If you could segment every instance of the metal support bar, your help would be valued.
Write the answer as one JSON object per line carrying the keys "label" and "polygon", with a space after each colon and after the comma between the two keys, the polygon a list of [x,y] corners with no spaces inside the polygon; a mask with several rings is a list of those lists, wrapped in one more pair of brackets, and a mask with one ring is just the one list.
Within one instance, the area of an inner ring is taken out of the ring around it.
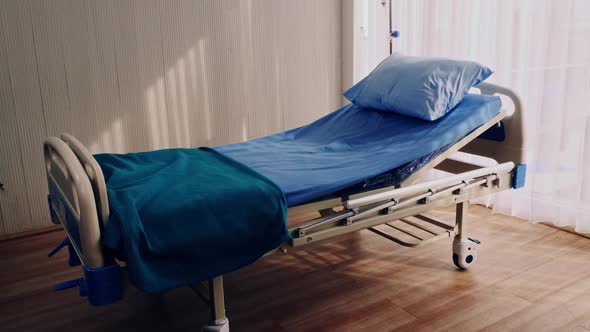
{"label": "metal support bar", "polygon": [[455,235],[455,231],[446,231],[424,240],[416,242],[407,242],[400,239],[396,237],[386,233],[374,227],[369,227],[371,228],[366,228],[370,231],[389,240],[406,247],[416,247],[424,245],[438,240],[442,238],[446,238]]}
{"label": "metal support bar", "polygon": [[433,195],[433,191],[429,191],[421,195],[407,199],[402,200],[401,202],[389,208],[388,209],[388,214],[394,213],[393,212],[397,209],[399,209],[421,201],[428,197]]}
{"label": "metal support bar", "polygon": [[401,198],[423,193],[427,191],[445,186],[451,186],[462,183],[463,181],[491,174],[506,173],[514,169],[514,163],[509,162],[498,165],[479,169],[472,171],[451,176],[422,183],[410,186],[392,190],[364,197],[349,200],[344,203],[344,207],[348,209],[362,206],[382,201]]}
{"label": "metal support bar", "polygon": [[418,243],[411,243],[403,241],[380,230],[373,227],[369,227],[368,230],[389,240],[404,246],[411,247],[418,245]]}
{"label": "metal support bar", "polygon": [[353,222],[359,219],[361,219],[369,215],[374,214],[380,211],[394,206],[398,203],[395,199],[391,201],[383,204],[380,204],[374,207],[370,208],[348,218],[349,222]]}
{"label": "metal support bar", "polygon": [[210,301],[209,297],[205,294],[208,289],[208,288],[205,282],[199,282],[199,283],[191,285],[190,286],[190,287],[200,299],[204,302],[208,304],[210,303]]}
{"label": "metal support bar", "polygon": [[369,217],[381,211],[385,210],[385,214],[390,214],[397,210],[415,203],[433,194],[432,190],[428,192],[417,196],[404,199],[400,201],[393,199],[382,204],[369,205],[369,207],[359,212],[361,208],[357,208],[350,210],[346,210],[324,217],[317,218],[300,225],[292,231],[291,229],[292,235],[296,238],[301,238],[307,236],[313,231],[318,231],[332,224],[337,223],[342,220],[346,220],[346,223],[341,223],[340,226],[350,226],[356,221]]}
{"label": "metal support bar", "polygon": [[435,208],[457,204],[474,198],[483,196],[511,188],[511,182],[512,174],[511,169],[502,173],[498,173],[500,180],[497,186],[486,187],[482,185],[473,188],[460,194],[454,194],[450,192],[426,204],[420,204],[413,200],[416,198],[409,198],[413,202],[406,205],[403,199],[398,204],[393,207],[393,211],[389,214],[368,216],[362,219],[356,221],[349,225],[345,226],[338,224],[329,224],[315,229],[302,237],[292,239],[288,244],[294,247],[305,245],[336,236],[341,235],[359,230],[377,226],[391,221],[414,216],[444,229],[451,233],[455,234],[455,226],[440,222],[432,218],[420,215]]}
{"label": "metal support bar", "polygon": [[412,226],[422,230],[433,235],[438,235],[438,233],[432,231],[420,225],[409,220],[405,218],[401,218],[400,220],[405,223]]}
{"label": "metal support bar", "polygon": [[389,223],[386,223],[384,224],[398,231],[408,235],[420,241],[421,241],[425,240],[421,237],[410,232],[393,225]]}
{"label": "metal support bar", "polygon": [[466,181],[462,181],[461,183],[438,191],[432,190],[431,189],[432,194],[424,199],[424,203],[426,203],[437,198],[438,197],[443,196],[449,193],[452,193],[463,188],[467,186],[467,182]]}
{"label": "metal support bar", "polygon": [[447,230],[454,230],[455,227],[447,224],[444,222],[440,220],[438,220],[431,216],[420,214],[418,214],[414,216],[414,217],[444,229]]}
{"label": "metal support bar", "polygon": [[354,215],[353,211],[343,211],[337,213],[311,220],[311,221],[297,228],[295,232],[294,236],[298,237],[302,237],[306,235],[307,231],[315,227],[334,222],[345,219]]}
{"label": "metal support bar", "polygon": [[466,238],[465,234],[464,223],[467,213],[468,202],[466,201],[464,202],[458,203],[456,206],[456,220],[457,234],[460,240],[464,240]]}
{"label": "metal support bar", "polygon": [[474,187],[481,185],[483,185],[487,187],[491,187],[492,186],[498,181],[498,177],[496,173],[492,175],[488,176],[483,179],[473,182],[466,186],[463,190],[467,190]]}
{"label": "metal support bar", "polygon": [[222,325],[227,322],[227,318],[225,314],[224,292],[223,285],[223,279],[221,275],[209,280],[209,299],[210,303],[211,325]]}

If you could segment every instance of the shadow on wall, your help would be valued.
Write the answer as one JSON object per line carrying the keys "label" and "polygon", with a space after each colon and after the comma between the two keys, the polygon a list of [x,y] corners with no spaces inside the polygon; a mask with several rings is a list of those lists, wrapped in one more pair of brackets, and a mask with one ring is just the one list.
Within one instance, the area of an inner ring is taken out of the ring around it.
{"label": "shadow on wall", "polygon": [[251,139],[307,123],[340,106],[340,11],[336,10],[340,5],[337,1],[325,2],[295,2],[269,1],[183,1],[171,6],[166,2],[112,2],[108,9],[101,3],[87,3],[73,6],[82,16],[71,15],[68,19],[81,21],[62,30],[65,76],[70,118],[62,121],[63,117],[46,114],[50,135],[68,131],[82,140],[92,152],[126,152],[178,147],[212,146]]}
{"label": "shadow on wall", "polygon": [[0,117],[6,126],[0,134],[4,144],[0,152],[0,176],[6,191],[0,195],[0,235],[50,224],[46,204],[46,183],[41,145],[46,136],[69,132],[81,140],[93,152],[131,152],[173,147],[214,146],[263,136],[307,123],[341,106],[341,2],[337,0],[321,1],[231,0],[132,0],[128,1],[56,0],[0,1]]}

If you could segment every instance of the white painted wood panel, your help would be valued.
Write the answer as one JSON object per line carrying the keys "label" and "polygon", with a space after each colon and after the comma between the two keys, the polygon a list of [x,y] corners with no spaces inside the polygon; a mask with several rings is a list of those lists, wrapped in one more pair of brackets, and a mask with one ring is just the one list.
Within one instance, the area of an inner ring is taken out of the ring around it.
{"label": "white painted wood panel", "polygon": [[[0,129],[0,140],[1,144],[0,155],[0,181],[4,184],[5,192],[0,191],[0,207],[2,215],[2,222],[0,229],[3,233],[13,229],[18,229],[24,227],[21,222],[32,219],[31,218],[22,162],[22,156],[20,148],[20,141],[18,134],[12,86],[8,62],[8,57],[5,40],[5,32],[3,28],[0,31],[0,123],[2,127]],[[6,11],[6,3],[0,2],[0,13]],[[4,15],[0,15],[0,27],[4,27]],[[7,227],[6,225],[12,225],[12,228]]]}
{"label": "white painted wood panel", "polygon": [[0,192],[0,234],[48,225],[41,143],[46,136],[68,131],[78,137],[93,152],[127,152],[176,147],[213,146],[255,138],[305,124],[341,106],[342,10],[340,0],[243,0],[204,1],[190,0],[103,0],[8,0],[0,2],[0,94],[1,120],[0,181],[5,182],[6,192]]}
{"label": "white painted wood panel", "polygon": [[[24,195],[19,195],[19,203],[22,204],[28,201],[30,217],[17,220],[6,220],[5,227],[5,232],[13,232],[45,225],[49,223],[49,219],[46,209],[46,181],[44,173],[42,149],[42,143],[46,135],[45,123],[42,106],[41,95],[32,27],[31,8],[31,2],[27,0],[8,0],[2,2],[0,11],[9,75],[13,98],[14,111],[9,123],[16,131],[16,135],[10,139],[18,141],[22,170],[24,174],[24,186],[27,198],[24,202],[20,202]],[[9,186],[2,196],[8,196],[22,189]],[[1,159],[8,158],[10,163],[16,163],[17,154],[12,154]]]}

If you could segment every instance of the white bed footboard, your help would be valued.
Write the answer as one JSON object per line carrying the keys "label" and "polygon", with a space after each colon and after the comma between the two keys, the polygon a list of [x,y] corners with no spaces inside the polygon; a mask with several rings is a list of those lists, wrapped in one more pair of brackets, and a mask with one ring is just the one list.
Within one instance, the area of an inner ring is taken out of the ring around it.
{"label": "white bed footboard", "polygon": [[67,234],[67,238],[50,253],[50,257],[66,245],[74,249],[75,253],[70,250],[70,266],[82,264],[84,277],[66,281],[55,286],[55,290],[61,290],[76,286],[80,286],[80,295],[86,297],[91,305],[105,305],[121,300],[124,294],[125,280],[122,269],[116,262],[114,258],[104,254],[101,244],[101,232],[109,214],[103,175],[98,164],[86,149],[74,138],[69,135],[63,135],[62,138],[50,137],[44,143],[44,151],[49,192],[48,200],[53,222],[62,224]]}
{"label": "white bed footboard", "polygon": [[81,142],[71,135],[66,133],[60,134],[60,137],[71,149],[76,156],[86,172],[91,184],[95,196],[97,208],[98,216],[103,225],[108,222],[109,214],[109,207],[105,181],[102,171],[97,161]]}
{"label": "white bed footboard", "polygon": [[104,267],[104,259],[101,248],[100,239],[100,226],[92,187],[87,174],[81,165],[77,157],[64,141],[56,137],[49,137],[44,143],[44,153],[49,195],[50,208],[54,222],[62,223],[78,256],[84,265],[92,269]]}
{"label": "white bed footboard", "polygon": [[[67,243],[73,247],[83,266],[85,277],[78,284],[79,278],[58,285],[59,290],[77,285],[81,287],[80,293],[85,293],[92,305],[103,305],[115,302],[123,298],[125,283],[121,269],[112,257],[105,257],[100,246],[101,230],[108,220],[109,212],[108,200],[104,176],[98,163],[82,143],[69,134],[63,134],[59,137],[50,137],[44,143],[44,151],[49,191],[49,202],[53,222],[62,223],[70,241]],[[229,322],[225,315],[222,276],[217,276],[209,281],[209,293],[208,300],[211,310],[211,322],[202,329],[206,331],[229,331]],[[55,251],[61,247],[63,243]]]}

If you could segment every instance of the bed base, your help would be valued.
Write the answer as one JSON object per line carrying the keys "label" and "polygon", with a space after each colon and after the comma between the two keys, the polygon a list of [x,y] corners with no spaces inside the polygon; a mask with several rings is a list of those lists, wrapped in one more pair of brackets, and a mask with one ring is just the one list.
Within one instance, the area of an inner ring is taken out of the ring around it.
{"label": "bed base", "polygon": [[[465,227],[466,210],[469,200],[523,185],[526,169],[523,163],[523,148],[522,119],[520,99],[510,90],[490,84],[483,83],[478,87],[486,94],[503,94],[511,98],[515,106],[514,112],[510,117],[504,110],[489,122],[477,129],[430,162],[398,187],[388,187],[344,197],[320,201],[290,208],[289,216],[311,211],[319,211],[321,216],[289,228],[293,238],[276,251],[285,252],[287,247],[299,247],[364,229],[404,246],[417,247],[442,238],[454,237],[452,249],[454,264],[463,270],[477,261],[477,240],[467,238]],[[70,249],[70,265],[83,264],[85,277],[68,283],[66,287],[80,285],[91,304],[101,305],[120,300],[127,285],[122,270],[117,263],[103,253],[100,243],[100,233],[109,216],[108,203],[103,174],[97,162],[82,144],[71,135],[63,134],[59,137],[49,137],[44,144],[44,151],[49,193],[48,198],[53,223],[63,225],[68,237],[64,242]],[[203,327],[203,331],[229,331],[229,321],[226,317],[222,276],[218,276],[201,285],[193,285],[192,289],[210,305],[211,315],[209,324]],[[445,163],[456,151],[466,151],[493,158],[502,164],[486,167],[482,167],[460,161]],[[455,224],[451,224],[425,214],[429,210],[456,204]],[[458,170],[471,170],[440,179],[414,184],[429,170],[436,167],[456,174]],[[501,122],[505,136],[502,140],[484,140],[478,137]]]}
{"label": "bed base", "polygon": [[[291,233],[293,238],[290,242],[290,246],[296,247],[367,228],[378,234],[383,235],[383,231],[377,230],[373,227],[385,224],[394,229],[401,228],[388,223],[399,220],[413,228],[413,230],[397,230],[420,241],[425,240],[416,235],[416,231],[423,231],[424,225],[419,225],[415,222],[408,222],[408,217],[415,216],[422,221],[450,231],[450,226],[431,217],[426,217],[422,214],[432,209],[466,202],[471,199],[487,195],[513,187],[513,176],[514,164],[510,162],[423,183],[417,185],[369,194],[359,198],[347,200],[331,208],[341,210],[327,216],[314,219],[292,228]],[[400,244],[408,246],[418,246],[413,242],[409,242],[390,236],[386,237]],[[456,228],[461,229],[462,219],[456,221]],[[456,231],[459,236],[463,232]],[[436,233],[437,238],[442,234]]]}

